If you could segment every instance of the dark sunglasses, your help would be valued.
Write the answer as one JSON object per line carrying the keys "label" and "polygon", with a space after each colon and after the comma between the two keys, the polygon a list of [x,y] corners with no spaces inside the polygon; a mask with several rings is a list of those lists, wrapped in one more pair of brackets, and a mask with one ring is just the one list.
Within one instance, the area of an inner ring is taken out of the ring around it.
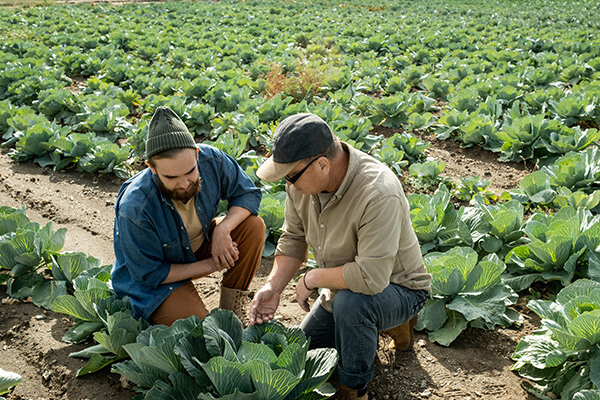
{"label": "dark sunglasses", "polygon": [[308,168],[311,164],[322,157],[325,157],[322,155],[317,157],[312,160],[301,170],[297,173],[292,176],[285,175],[284,179],[291,184],[294,184],[302,175]]}

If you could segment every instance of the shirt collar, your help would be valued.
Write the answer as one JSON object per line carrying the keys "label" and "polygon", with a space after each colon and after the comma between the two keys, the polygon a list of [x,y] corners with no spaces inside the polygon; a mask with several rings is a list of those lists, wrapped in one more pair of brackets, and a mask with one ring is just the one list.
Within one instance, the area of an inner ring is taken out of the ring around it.
{"label": "shirt collar", "polygon": [[336,190],[335,195],[338,199],[342,197],[347,190],[351,184],[358,170],[359,162],[360,164],[359,154],[357,154],[358,150],[344,142],[341,143],[343,150],[348,152],[349,157],[349,161],[347,170],[343,180],[339,188]]}

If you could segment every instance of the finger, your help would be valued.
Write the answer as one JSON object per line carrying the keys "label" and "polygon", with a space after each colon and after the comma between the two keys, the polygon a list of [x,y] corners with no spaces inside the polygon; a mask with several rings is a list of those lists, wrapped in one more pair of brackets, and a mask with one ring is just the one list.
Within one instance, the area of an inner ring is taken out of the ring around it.
{"label": "finger", "polygon": [[235,261],[232,256],[232,255],[228,253],[228,254],[225,255],[225,260],[227,263],[227,267],[228,269],[234,266],[235,262]]}
{"label": "finger", "polygon": [[221,271],[223,268],[222,264],[218,256],[214,255],[213,254],[212,258],[215,265],[218,271]]}
{"label": "finger", "polygon": [[300,302],[299,304],[302,310],[305,310],[303,311],[308,312],[308,305],[306,301],[302,301],[304,302]]}
{"label": "finger", "polygon": [[228,254],[228,261],[231,267],[233,267],[238,258],[238,255],[234,252],[232,252]]}
{"label": "finger", "polygon": [[219,257],[219,261],[221,266],[221,270],[225,270],[229,269],[230,265],[228,260],[227,259],[227,255],[222,255],[220,256]]}
{"label": "finger", "polygon": [[263,318],[264,322],[267,322],[274,319],[274,315],[272,314],[263,314]]}

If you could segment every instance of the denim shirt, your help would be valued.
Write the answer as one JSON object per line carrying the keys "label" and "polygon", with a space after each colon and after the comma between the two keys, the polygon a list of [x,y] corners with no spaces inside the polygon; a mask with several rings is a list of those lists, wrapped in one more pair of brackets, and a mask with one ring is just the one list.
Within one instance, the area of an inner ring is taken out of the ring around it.
{"label": "denim shirt", "polygon": [[[157,307],[176,289],[185,284],[188,280],[166,284],[161,284],[167,277],[170,271],[171,264],[190,263],[196,260],[187,231],[179,214],[172,201],[161,194],[158,188],[158,178],[147,168],[125,182],[119,191],[115,205],[114,244],[115,260],[111,273],[112,286],[119,297],[129,296],[136,319],[141,316],[147,320]],[[220,200],[228,200],[228,208],[235,206],[242,207],[257,215],[261,198],[261,192],[233,159],[222,151],[206,145],[199,145],[198,160],[197,164],[201,180],[201,190],[196,196],[195,206],[207,240],[210,240],[210,232],[211,221],[215,216]]]}

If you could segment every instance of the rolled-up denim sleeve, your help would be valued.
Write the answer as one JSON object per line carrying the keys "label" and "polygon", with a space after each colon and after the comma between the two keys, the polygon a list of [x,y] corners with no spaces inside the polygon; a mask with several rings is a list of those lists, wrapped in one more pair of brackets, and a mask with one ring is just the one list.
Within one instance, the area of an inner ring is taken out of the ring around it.
{"label": "rolled-up denim sleeve", "polygon": [[146,288],[153,289],[161,285],[168,275],[172,264],[165,262],[161,242],[155,229],[151,228],[149,222],[143,221],[139,223],[135,223],[126,217],[121,216],[116,219],[118,240],[121,247],[125,265],[134,281],[141,286]]}
{"label": "rolled-up denim sleeve", "polygon": [[242,207],[248,210],[252,214],[257,216],[260,204],[262,196],[260,189],[257,188],[248,176],[241,168],[234,159],[225,153],[218,150],[221,154],[222,158],[221,169],[221,200],[228,200],[228,209],[234,206]]}
{"label": "rolled-up denim sleeve", "polygon": [[358,237],[357,254],[352,262],[343,265],[343,277],[351,291],[371,295],[379,293],[389,285],[399,244],[401,232],[402,203],[398,197],[390,196],[381,199],[368,207],[362,217]]}

